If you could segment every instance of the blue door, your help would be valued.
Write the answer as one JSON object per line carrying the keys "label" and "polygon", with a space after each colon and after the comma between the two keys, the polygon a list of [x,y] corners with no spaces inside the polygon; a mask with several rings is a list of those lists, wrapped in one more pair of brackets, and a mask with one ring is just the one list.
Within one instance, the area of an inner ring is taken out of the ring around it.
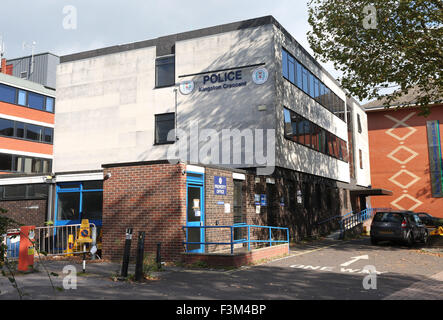
{"label": "blue door", "polygon": [[188,171],[187,184],[187,219],[186,238],[186,242],[193,242],[196,244],[188,244],[186,250],[188,252],[204,253],[204,247],[203,243],[205,238],[205,232],[204,228],[199,228],[204,225],[204,174],[190,173]]}

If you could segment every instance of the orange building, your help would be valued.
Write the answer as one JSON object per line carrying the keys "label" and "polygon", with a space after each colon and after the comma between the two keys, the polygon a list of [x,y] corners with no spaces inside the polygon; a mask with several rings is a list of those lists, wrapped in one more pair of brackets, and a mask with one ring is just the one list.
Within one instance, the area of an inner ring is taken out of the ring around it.
{"label": "orange building", "polygon": [[55,95],[55,91],[38,83],[12,76],[11,64],[7,66],[3,58],[0,76],[0,174],[9,174],[13,173],[34,174],[50,173],[52,168]]}
{"label": "orange building", "polygon": [[442,170],[441,133],[443,129],[443,104],[434,104],[431,108],[431,113],[429,117],[419,116],[420,110],[416,107],[403,108],[396,111],[394,108],[384,109],[379,101],[375,101],[364,106],[368,117],[369,142],[371,174],[372,183],[385,189],[393,191],[393,196],[371,198],[372,207],[388,207],[398,210],[409,210],[417,212],[426,212],[437,217],[443,217],[443,174]]}

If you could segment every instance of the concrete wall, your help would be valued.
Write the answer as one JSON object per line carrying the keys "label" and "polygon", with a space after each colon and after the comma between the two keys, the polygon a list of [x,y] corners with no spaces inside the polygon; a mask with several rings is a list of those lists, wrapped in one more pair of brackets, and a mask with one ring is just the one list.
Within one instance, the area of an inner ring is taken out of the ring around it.
{"label": "concrete wall", "polygon": [[[55,134],[55,171],[95,170],[100,168],[101,164],[166,159],[169,146],[154,146],[154,114],[174,112],[176,95],[173,87],[155,89],[155,69],[156,47],[150,47],[141,49],[128,51],[60,64],[57,70],[57,106]],[[176,82],[184,80],[194,79],[197,88],[191,95],[185,96],[177,93],[177,116],[178,128],[189,134],[191,122],[198,120],[198,129],[214,129],[221,133],[221,129],[250,128],[274,128],[273,91],[273,72],[265,85],[257,85],[251,82],[252,68],[242,69],[243,80],[248,82],[247,86],[208,93],[198,91],[203,76],[179,78],[180,75],[212,71],[260,63],[265,63],[269,71],[273,70],[271,25],[255,28],[239,30],[206,37],[176,42]],[[211,157],[202,156],[196,162],[211,164]],[[269,106],[266,112],[258,112],[257,105],[265,105]]]}
{"label": "concrete wall", "polygon": [[[355,101],[351,101],[353,109],[353,113],[352,115],[353,119],[355,148],[354,151],[355,160],[356,178],[356,183],[357,185],[366,187],[371,185],[370,162],[369,146],[368,123],[368,118],[366,113]],[[357,119],[359,115],[360,120],[362,132],[359,134],[358,127],[358,123]],[[359,150],[363,151],[362,152],[362,160],[363,168],[360,167]]]}

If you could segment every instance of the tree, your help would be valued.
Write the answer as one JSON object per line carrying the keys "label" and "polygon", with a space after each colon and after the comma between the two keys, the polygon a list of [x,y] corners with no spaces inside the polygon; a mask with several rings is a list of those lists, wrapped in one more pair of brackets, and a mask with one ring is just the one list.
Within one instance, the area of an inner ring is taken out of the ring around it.
{"label": "tree", "polygon": [[[429,104],[443,100],[443,0],[375,0],[371,1],[361,0],[350,1],[338,0],[309,0],[309,22],[313,30],[308,33],[308,40],[317,59],[323,62],[331,61],[342,74],[339,80],[344,88],[352,95],[361,99],[383,99],[385,108],[396,104],[396,100],[403,98],[413,89],[417,95],[405,104],[418,104],[421,109],[421,114],[427,116],[430,112]],[[386,88],[397,89],[392,93],[386,93]]]}

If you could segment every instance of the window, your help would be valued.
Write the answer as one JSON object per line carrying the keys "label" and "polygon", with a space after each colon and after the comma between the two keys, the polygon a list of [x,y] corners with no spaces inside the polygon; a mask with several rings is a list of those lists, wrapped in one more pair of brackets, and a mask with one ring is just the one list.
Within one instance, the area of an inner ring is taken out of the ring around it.
{"label": "window", "polygon": [[0,200],[8,200],[29,199],[47,199],[48,193],[48,185],[44,184],[30,184],[28,185],[9,185],[5,186],[0,189]]}
{"label": "window", "polygon": [[39,94],[33,93],[34,92],[29,92],[28,95],[28,106],[31,108],[41,110],[46,110],[44,109],[45,101],[45,97]]}
{"label": "window", "polygon": [[288,68],[289,76],[288,80],[293,83],[295,83],[295,60],[290,55],[288,58]]}
{"label": "window", "polygon": [[10,136],[8,137],[14,136],[14,121],[5,119],[0,119],[0,135],[5,136]]}
{"label": "window", "polygon": [[16,89],[12,87],[1,84],[0,85],[0,101],[1,101],[13,104],[15,103]]}
{"label": "window", "polygon": [[21,122],[16,122],[15,125],[16,132],[15,133],[15,137],[21,138],[25,138],[25,124]]}
{"label": "window", "polygon": [[46,111],[50,112],[54,112],[54,98],[48,97],[46,97]]}
{"label": "window", "polygon": [[18,90],[18,102],[17,102],[18,104],[23,106],[27,106],[27,92],[23,90]]}
{"label": "window", "polygon": [[287,139],[303,145],[314,150],[346,162],[348,162],[348,155],[346,142],[312,122],[299,115],[290,109],[284,108],[284,137]]}
{"label": "window", "polygon": [[175,56],[168,56],[166,57],[161,57],[156,59],[156,86],[157,88],[161,87],[165,87],[175,85]]}
{"label": "window", "polygon": [[172,140],[168,140],[168,135],[170,131],[175,129],[175,114],[173,113],[169,113],[167,114],[163,114],[155,115],[155,144],[161,144],[174,143],[175,141],[175,137],[172,137]]}
{"label": "window", "polygon": [[302,69],[302,65],[300,63],[296,62],[296,66],[297,80],[297,84],[296,82],[297,87],[301,89],[303,86],[303,80]]}
{"label": "window", "polygon": [[282,73],[284,78],[288,79],[289,75],[288,68],[288,55],[286,51],[284,50],[282,50]]}
{"label": "window", "polygon": [[302,78],[303,84],[302,89],[305,93],[309,94],[308,89],[309,78],[308,75],[308,71],[307,69],[303,67],[302,70]]}
{"label": "window", "polygon": [[6,154],[0,154],[0,171],[12,171],[12,164],[13,162],[12,155]]}
{"label": "window", "polygon": [[35,141],[41,141],[43,134],[43,128],[39,126],[30,124],[26,124],[26,139],[27,139]]}
{"label": "window", "polygon": [[309,95],[313,98],[315,98],[315,78],[313,74],[309,72]]}
{"label": "window", "polygon": [[53,142],[53,129],[51,128],[44,128],[44,142],[51,143]]}

